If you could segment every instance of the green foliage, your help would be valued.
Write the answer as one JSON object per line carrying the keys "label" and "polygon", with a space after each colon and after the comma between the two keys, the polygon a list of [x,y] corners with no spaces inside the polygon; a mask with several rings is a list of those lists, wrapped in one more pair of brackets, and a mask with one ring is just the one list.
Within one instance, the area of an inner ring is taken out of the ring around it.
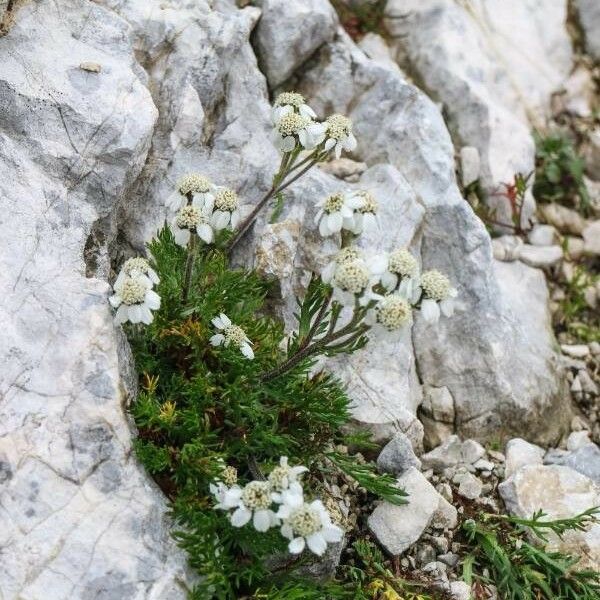
{"label": "green foliage", "polygon": [[401,18],[384,14],[388,0],[370,0],[366,2],[363,0],[332,0],[332,4],[340,16],[340,20],[343,26],[353,39],[357,39],[369,32],[374,32],[385,36],[389,35],[384,24],[384,18]]}
{"label": "green foliage", "polygon": [[534,195],[538,201],[558,202],[578,208],[585,214],[589,212],[591,204],[589,194],[583,179],[584,169],[584,162],[577,154],[572,142],[561,134],[552,134],[544,137],[537,134],[535,138],[536,142],[536,178],[533,190]]}
{"label": "green foliage", "polygon": [[600,280],[600,276],[590,273],[584,266],[579,266],[575,270],[572,278],[564,283],[565,298],[561,301],[560,309],[555,316],[558,326],[572,334],[577,338],[586,342],[600,341],[600,315],[597,310],[591,309],[586,300],[585,295],[585,290]]}
{"label": "green foliage", "polygon": [[345,574],[349,582],[354,582],[355,590],[353,598],[357,600],[432,600],[446,598],[443,593],[417,582],[410,581],[393,572],[390,568],[382,553],[372,542],[363,539],[355,542],[353,548],[356,558],[351,565],[345,566]]}
{"label": "green foliage", "polygon": [[591,509],[572,518],[547,521],[543,512],[536,512],[531,519],[492,515],[487,515],[481,523],[469,519],[462,524],[471,553],[463,563],[463,579],[470,585],[476,582],[495,585],[500,597],[506,600],[590,600],[600,598],[600,573],[577,569],[578,558],[561,553],[547,551],[528,540],[530,535],[536,536],[542,541],[547,541],[549,532],[561,537],[568,531],[583,530],[591,523],[597,522],[598,509]]}
{"label": "green foliage", "polygon": [[[330,290],[314,278],[303,301],[299,304],[297,332],[288,339],[287,351],[280,348],[284,333],[282,322],[268,315],[264,309],[271,285],[254,273],[228,267],[226,255],[210,246],[194,250],[189,290],[183,293],[188,252],[176,245],[167,227],[148,245],[153,267],[161,277],[157,290],[163,302],[150,326],[126,325],[140,379],[140,393],[131,410],[140,434],[135,446],[139,458],[172,501],[172,514],[177,526],[176,539],[189,555],[190,564],[203,577],[192,598],[353,598],[352,586],[333,581],[326,584],[294,580],[293,571],[310,557],[288,557],[287,542],[276,528],[259,534],[250,526],[233,528],[223,511],[216,511],[208,485],[221,475],[225,464],[235,467],[242,482],[260,477],[287,455],[291,464],[303,464],[311,470],[304,490],[318,489],[335,468],[341,470],[370,492],[397,503],[405,501],[393,478],[377,474],[371,464],[355,464],[351,456],[331,452],[335,445],[348,441],[341,428],[349,420],[348,397],[336,379],[325,371],[313,372],[318,356],[352,351],[366,342],[360,317],[336,329],[340,310],[331,300]],[[236,347],[212,346],[209,339],[216,332],[211,320],[223,312],[237,325],[242,327],[253,344],[254,360],[246,359]],[[284,555],[290,560],[282,567],[269,566],[273,556]],[[365,435],[354,438],[366,446]]]}

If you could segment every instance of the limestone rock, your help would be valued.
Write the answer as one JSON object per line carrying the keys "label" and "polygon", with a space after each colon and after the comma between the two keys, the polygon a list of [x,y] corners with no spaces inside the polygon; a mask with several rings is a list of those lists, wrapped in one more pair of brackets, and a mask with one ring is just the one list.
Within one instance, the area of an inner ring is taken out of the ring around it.
{"label": "limestone rock", "polygon": [[591,255],[600,256],[600,219],[591,223],[584,229],[582,233],[584,240],[584,252]]}
{"label": "limestone rock", "polygon": [[519,255],[519,259],[526,264],[530,266],[545,269],[555,266],[559,263],[563,256],[563,252],[561,247],[556,245],[546,246],[525,244],[520,248]]}
{"label": "limestone rock", "polygon": [[[509,512],[519,517],[529,518],[540,509],[546,513],[548,519],[568,518],[600,504],[600,487],[589,478],[565,466],[525,465],[499,486],[499,490]],[[600,524],[593,524],[584,531],[570,531],[565,534],[562,540],[550,532],[548,547],[550,551],[556,550],[581,557],[578,568],[584,569],[588,568],[596,571],[600,569]]]}
{"label": "limestone rock", "polygon": [[524,466],[528,465],[543,464],[544,450],[540,447],[519,438],[516,438],[509,441],[506,446],[505,453],[506,458],[505,465],[505,475],[507,478]]}
{"label": "limestone rock", "polygon": [[[5,599],[148,598],[176,600],[186,598],[189,584],[185,557],[171,539],[165,499],[134,458],[131,430],[123,408],[128,401],[128,354],[113,324],[107,301],[108,285],[95,277],[107,275],[105,239],[115,228],[114,214],[144,165],[158,114],[134,55],[127,23],[101,5],[80,0],[24,2],[8,34],[0,39],[0,154],[3,256],[0,285],[3,298],[0,315],[4,327],[0,343],[3,399],[0,408],[1,505],[0,520],[0,596]],[[80,68],[82,60],[103,65],[99,73]]]}
{"label": "limestone rock", "polygon": [[380,472],[386,472],[395,475],[401,475],[412,466],[419,470],[421,466],[421,462],[414,453],[410,440],[402,433],[398,432],[394,436],[383,449],[379,455],[377,461],[377,466]]}
{"label": "limestone rock", "polygon": [[544,463],[551,464],[563,465],[572,469],[592,479],[595,483],[600,485],[600,448],[595,444],[590,442],[570,452],[559,455],[555,454],[546,457]]}
{"label": "limestone rock", "polygon": [[335,10],[327,0],[261,0],[262,14],[256,30],[256,45],[262,66],[270,85],[275,87],[281,84],[324,43],[331,40],[334,36],[338,21]]}
{"label": "limestone rock", "polygon": [[580,24],[584,32],[585,40],[585,47],[587,52],[596,60],[600,60],[600,5],[594,0],[576,0],[575,5],[578,12]]}
{"label": "limestone rock", "polygon": [[493,257],[499,261],[511,262],[518,259],[522,247],[524,243],[522,239],[515,235],[502,235],[492,240]]}
{"label": "limestone rock", "polygon": [[581,236],[587,224],[584,218],[576,211],[567,207],[554,203],[548,204],[541,204],[538,209],[544,220],[555,227],[560,233],[571,234],[577,236]]}
{"label": "limestone rock", "polygon": [[465,498],[473,500],[481,496],[483,485],[480,479],[468,472],[461,475],[458,482],[459,485],[458,490],[458,494]]}
{"label": "limestone rock", "polygon": [[440,528],[448,527],[455,528],[457,521],[457,510],[444,499],[416,468],[412,467],[398,479],[398,486],[406,491],[409,495],[409,504],[398,506],[385,502],[376,507],[368,520],[369,529],[388,553],[394,556],[400,555],[419,539],[427,527],[432,524]]}
{"label": "limestone rock", "polygon": [[[477,147],[481,158],[481,183],[493,195],[501,184],[511,182],[516,172],[529,173],[534,168],[534,147],[528,120],[540,125],[548,111],[552,92],[560,88],[569,75],[572,61],[571,42],[564,26],[566,19],[566,2],[516,3],[485,1],[467,4],[455,2],[423,2],[419,0],[389,0],[385,14],[404,17],[387,19],[386,25],[395,37],[399,60],[417,73],[426,90],[442,102],[457,144]],[[507,218],[506,203],[501,197],[490,197],[501,221]]]}
{"label": "limestone rock", "polygon": [[479,150],[472,146],[463,146],[460,151],[460,158],[462,181],[463,186],[466,187],[478,180],[480,175],[480,161]]}
{"label": "limestone rock", "polygon": [[551,225],[536,224],[528,234],[528,239],[529,243],[535,246],[551,246],[560,242],[560,237],[555,228]]}

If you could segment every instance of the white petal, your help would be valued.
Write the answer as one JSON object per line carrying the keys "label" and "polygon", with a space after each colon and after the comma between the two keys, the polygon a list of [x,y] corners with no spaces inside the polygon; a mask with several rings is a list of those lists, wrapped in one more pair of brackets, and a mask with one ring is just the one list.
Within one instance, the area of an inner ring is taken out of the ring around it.
{"label": "white petal", "polygon": [[328,216],[324,215],[319,224],[319,231],[322,236],[325,237],[329,236],[332,233],[329,228],[328,223]]}
{"label": "white petal", "polygon": [[329,230],[333,232],[338,232],[342,229],[343,221],[342,213],[336,212],[330,214],[327,218],[327,222]]}
{"label": "white petal", "polygon": [[336,142],[333,138],[329,138],[325,143],[324,149],[327,151],[331,150],[336,144]]}
{"label": "white petal", "polygon": [[443,315],[447,317],[451,317],[453,315],[455,306],[455,302],[453,298],[449,298],[444,300],[440,303],[440,308]]}
{"label": "white petal", "polygon": [[126,305],[121,305],[117,311],[114,320],[117,325],[126,322],[128,319],[128,311]]}
{"label": "white petal", "polygon": [[211,337],[209,341],[210,341],[211,345],[216,346],[218,346],[222,344],[225,340],[225,336],[222,334],[216,334]]}
{"label": "white petal", "polygon": [[152,323],[153,319],[153,316],[150,310],[147,306],[143,305],[142,304],[140,308],[141,310],[141,322],[148,324]]}
{"label": "white petal", "polygon": [[212,243],[214,238],[214,234],[212,228],[207,224],[201,224],[197,229],[197,234],[204,242],[208,244]]}
{"label": "white petal", "polygon": [[115,308],[117,308],[121,305],[122,301],[121,297],[117,294],[115,294],[109,298],[109,303]]}
{"label": "white petal", "polygon": [[176,190],[168,197],[165,203],[168,208],[174,211],[178,211],[182,207],[186,200],[179,192],[180,191]]}
{"label": "white petal", "polygon": [[306,104],[302,104],[299,109],[299,113],[304,116],[315,119],[317,116],[313,109],[309,106]]}
{"label": "white petal", "polygon": [[336,267],[336,263],[333,261],[326,265],[323,269],[321,273],[321,278],[324,283],[328,283],[332,280],[335,273]]}
{"label": "white petal", "polygon": [[252,349],[248,343],[244,342],[240,345],[240,350],[245,357],[249,359],[253,359],[254,357],[254,353]]}
{"label": "white petal", "polygon": [[175,242],[179,245],[185,247],[187,246],[190,239],[191,235],[189,230],[185,229],[174,228],[173,231]]}
{"label": "white petal", "polygon": [[252,516],[252,512],[246,508],[240,507],[236,510],[235,510],[231,516],[231,522],[232,526],[237,527],[241,527],[247,524],[250,520]]}
{"label": "white petal", "polygon": [[381,277],[381,284],[388,290],[393,290],[396,288],[398,281],[398,276],[386,270]]}
{"label": "white petal", "polygon": [[157,284],[160,283],[160,279],[158,275],[155,270],[150,268],[148,271],[148,275],[150,279],[153,284]]}
{"label": "white petal", "polygon": [[137,323],[141,322],[142,318],[142,310],[140,305],[133,305],[131,306],[130,306],[128,311],[129,315],[129,320],[133,323]]}
{"label": "white petal", "polygon": [[[285,519],[290,516],[292,508],[289,504],[281,504],[276,514],[278,518]],[[291,531],[291,527],[289,529],[290,533],[289,537],[283,533],[283,528],[282,529],[282,534],[291,539],[292,536]],[[290,527],[285,525],[283,527]]]}
{"label": "white petal", "polygon": [[285,537],[290,540],[293,539],[293,531],[292,527],[288,524],[283,524],[280,531],[283,537]]}
{"label": "white petal", "polygon": [[299,554],[303,551],[305,546],[305,542],[304,538],[299,537],[292,540],[288,545],[288,549],[291,554]]}
{"label": "white petal", "polygon": [[299,131],[298,135],[299,139],[301,145],[306,149],[309,144],[307,142],[308,136],[306,130],[302,129],[304,130]]}
{"label": "white petal", "polygon": [[351,152],[355,149],[357,145],[357,141],[355,137],[351,132],[344,142],[344,149]]}
{"label": "white petal", "polygon": [[341,142],[337,142],[335,146],[335,155],[336,159],[339,159],[341,156],[342,148],[342,144]]}
{"label": "white petal", "polygon": [[235,229],[239,223],[241,219],[241,210],[237,209],[231,213],[231,225],[232,229]]}
{"label": "white petal", "polygon": [[314,553],[320,556],[324,553],[327,547],[327,543],[323,536],[319,531],[307,537],[306,541],[310,550]]}
{"label": "white petal", "polygon": [[440,309],[436,301],[429,299],[424,299],[421,305],[421,312],[424,318],[428,322],[435,322],[439,319],[440,315]]}
{"label": "white petal", "polygon": [[225,327],[229,327],[232,323],[228,316],[221,312],[219,316],[221,320]]}
{"label": "white petal", "polygon": [[258,510],[254,512],[253,523],[255,529],[260,532],[266,532],[269,528],[271,524],[271,511],[267,510]]}
{"label": "white petal", "polygon": [[148,290],[145,297],[145,302],[147,306],[151,309],[156,310],[160,308],[161,302],[160,296],[152,290]]}
{"label": "white petal", "polygon": [[338,542],[342,539],[343,535],[343,530],[339,527],[335,525],[328,525],[323,528],[321,532],[324,538],[328,542],[333,543]]}

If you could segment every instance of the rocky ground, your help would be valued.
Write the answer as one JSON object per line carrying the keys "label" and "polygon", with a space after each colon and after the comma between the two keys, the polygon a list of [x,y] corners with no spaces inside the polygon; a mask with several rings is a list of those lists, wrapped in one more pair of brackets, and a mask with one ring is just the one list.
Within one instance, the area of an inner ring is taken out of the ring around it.
{"label": "rocky ground", "polygon": [[[0,597],[5,599],[184,598],[193,578],[171,539],[165,499],[134,458],[126,406],[135,392],[129,352],[106,302],[115,267],[142,247],[165,219],[164,200],[180,175],[199,170],[253,203],[268,189],[278,156],[270,140],[270,99],[281,89],[298,89],[320,116],[337,111],[352,117],[359,146],[349,158],[328,164],[291,187],[278,224],[261,219],[235,259],[280,279],[282,315],[291,322],[294,293],[301,291],[307,271],[321,269],[334,249],[314,236],[314,200],[341,187],[368,187],[380,202],[384,230],[366,230],[362,244],[374,251],[409,245],[425,267],[445,270],[459,290],[461,309],[435,329],[419,319],[401,342],[383,343],[330,366],[344,380],[353,399],[353,423],[372,432],[381,449],[379,467],[396,475],[413,500],[408,506],[371,505],[355,516],[361,531],[379,541],[397,570],[435,581],[459,599],[470,594],[459,579],[462,547],[457,525],[479,511],[530,516],[537,508],[563,518],[600,503],[600,341],[598,337],[600,297],[600,133],[597,110],[600,15],[594,0],[521,2],[408,0],[334,2],[341,17],[327,0],[196,0],[23,0],[0,3],[0,187],[2,254],[0,356]],[[543,136],[558,128],[583,160],[583,174],[567,159],[537,157],[533,129]],[[582,555],[589,567],[600,570],[600,525],[552,542]],[[523,194],[516,228],[507,185],[536,170],[536,182],[546,179],[565,194],[536,193],[532,178]],[[582,205],[581,180],[589,191],[589,203]]]}

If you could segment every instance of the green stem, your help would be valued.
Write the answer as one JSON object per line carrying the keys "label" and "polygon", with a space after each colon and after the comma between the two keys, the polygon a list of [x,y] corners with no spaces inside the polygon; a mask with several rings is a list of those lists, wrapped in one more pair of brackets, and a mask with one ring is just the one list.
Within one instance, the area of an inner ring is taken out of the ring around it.
{"label": "green stem", "polygon": [[191,287],[196,250],[196,234],[192,233],[187,249],[187,255],[185,268],[184,281],[182,292],[182,303],[186,303],[189,296],[190,289]]}
{"label": "green stem", "polygon": [[[274,183],[269,190],[257,204],[252,211],[244,220],[240,225],[235,235],[229,242],[226,249],[229,254],[238,243],[239,243],[255,220],[261,210],[271,198],[288,187],[303,175],[319,161],[315,158],[305,167],[291,178],[285,181],[285,177],[289,175],[291,171],[286,173],[282,176],[278,173],[274,179]],[[278,180],[283,181],[281,184],[277,183]],[[282,159],[282,167],[283,165],[283,157]]]}

